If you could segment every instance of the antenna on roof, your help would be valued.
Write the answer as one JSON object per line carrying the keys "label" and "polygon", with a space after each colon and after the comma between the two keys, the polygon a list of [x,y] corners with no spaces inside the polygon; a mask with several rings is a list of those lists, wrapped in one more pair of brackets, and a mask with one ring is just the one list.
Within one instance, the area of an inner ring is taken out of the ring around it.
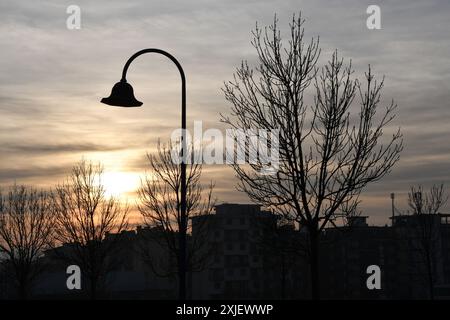
{"label": "antenna on roof", "polygon": [[392,225],[394,224],[395,208],[395,193],[391,193],[390,195],[392,204]]}

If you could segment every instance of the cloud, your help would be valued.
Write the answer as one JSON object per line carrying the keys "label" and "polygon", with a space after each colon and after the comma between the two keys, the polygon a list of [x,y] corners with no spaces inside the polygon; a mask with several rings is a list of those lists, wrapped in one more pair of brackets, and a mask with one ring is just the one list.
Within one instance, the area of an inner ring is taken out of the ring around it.
{"label": "cloud", "polygon": [[12,184],[13,180],[21,184],[24,181],[32,181],[41,180],[41,184],[46,184],[50,180],[56,177],[60,177],[70,172],[70,167],[65,166],[61,165],[51,166],[38,166],[30,165],[24,168],[7,168],[0,170],[0,181],[8,181],[7,185],[8,184]]}
{"label": "cloud", "polygon": [[[224,128],[219,122],[219,112],[228,113],[229,107],[220,90],[224,81],[231,79],[235,67],[244,59],[255,65],[256,53],[250,44],[251,32],[257,20],[262,26],[271,23],[274,13],[278,14],[281,27],[285,36],[292,14],[302,10],[306,21],[306,37],[320,36],[322,51],[321,64],[325,62],[336,47],[346,59],[352,59],[356,75],[361,76],[370,63],[377,76],[386,75],[384,95],[386,102],[395,99],[399,106],[395,126],[401,125],[405,138],[405,148],[402,159],[389,176],[367,189],[364,195],[367,210],[379,217],[378,223],[388,216],[389,206],[379,203],[383,192],[406,190],[410,184],[449,181],[450,175],[448,168],[450,132],[447,121],[450,116],[450,39],[448,35],[450,4],[447,0],[381,2],[382,30],[368,30],[365,26],[367,6],[372,2],[355,0],[333,1],[264,0],[240,1],[199,0],[195,1],[93,1],[77,0],[82,12],[81,30],[66,30],[66,7],[73,2],[49,0],[36,3],[25,1],[5,0],[0,3],[0,71],[0,185],[19,178],[52,181],[53,177],[62,173],[82,154],[93,155],[110,163],[112,167],[139,171],[145,169],[144,152],[154,150],[158,139],[167,142],[173,129],[180,125],[180,80],[175,67],[164,57],[142,57],[135,61],[129,70],[129,80],[134,86],[136,95],[145,105],[141,108],[130,110],[105,107],[99,103],[100,98],[109,94],[112,85],[119,80],[123,64],[132,53],[145,47],[165,48],[179,59],[187,75],[188,127],[196,120],[204,120],[204,128]],[[210,168],[205,171],[205,179],[216,178],[219,201],[245,201],[246,197],[234,190],[235,181],[230,168],[217,170]]]}
{"label": "cloud", "polygon": [[39,155],[47,154],[49,155],[57,153],[74,152],[82,152],[80,153],[92,152],[113,151],[122,150],[126,146],[120,146],[102,145],[91,143],[81,143],[75,144],[71,143],[67,144],[37,144],[33,145],[29,144],[17,144],[5,143],[1,145],[0,149],[2,153],[5,152],[22,153],[25,157],[26,155],[41,154]]}

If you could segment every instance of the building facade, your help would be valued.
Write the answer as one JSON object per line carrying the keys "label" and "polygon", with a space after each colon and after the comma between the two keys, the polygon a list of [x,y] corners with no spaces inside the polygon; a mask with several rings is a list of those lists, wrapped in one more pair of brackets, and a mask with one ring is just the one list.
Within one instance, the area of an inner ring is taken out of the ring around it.
{"label": "building facade", "polygon": [[[390,226],[370,226],[367,222],[367,217],[356,217],[350,220],[347,225],[325,229],[320,237],[319,256],[321,297],[325,299],[439,299],[450,298],[450,216],[442,214],[418,216],[414,215],[393,217]],[[296,225],[280,222],[275,215],[254,204],[222,204],[217,206],[213,214],[191,218],[191,233],[188,238],[189,248],[195,243],[206,244],[187,254],[192,259],[194,254],[204,257],[202,264],[192,268],[188,276],[188,290],[190,299],[310,299],[310,273],[308,259],[308,233]],[[111,234],[103,241],[108,242],[120,237],[120,245],[115,247],[113,255],[117,260],[105,274],[101,297],[108,299],[176,299],[178,290],[175,263],[176,255],[158,241],[163,235],[159,229],[139,227],[135,230],[125,231],[119,235]],[[66,269],[70,261],[57,259],[60,252],[70,252],[73,245],[66,244],[46,253],[41,261],[45,266],[45,270],[36,281],[32,296],[38,298],[83,298],[83,292],[69,291],[66,286]],[[7,274],[7,262],[2,262],[0,277],[0,299],[14,298],[13,286]],[[380,267],[381,285],[380,290],[369,290],[366,283],[369,276],[367,268],[373,265]]]}

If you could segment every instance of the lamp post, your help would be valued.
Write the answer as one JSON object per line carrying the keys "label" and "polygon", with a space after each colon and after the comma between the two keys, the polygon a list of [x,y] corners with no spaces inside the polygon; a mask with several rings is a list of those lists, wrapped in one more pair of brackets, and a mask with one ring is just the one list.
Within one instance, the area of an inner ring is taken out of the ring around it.
{"label": "lamp post", "polygon": [[129,107],[140,107],[143,103],[135,99],[133,87],[126,81],[126,75],[131,62],[142,54],[151,53],[161,54],[169,58],[177,67],[181,77],[181,89],[182,93],[181,100],[181,124],[182,132],[181,161],[180,165],[181,173],[181,194],[179,236],[179,255],[178,263],[179,285],[179,299],[183,300],[186,299],[186,275],[187,267],[186,254],[187,242],[186,238],[187,230],[186,203],[186,159],[187,149],[185,136],[186,132],[186,81],[184,72],[179,62],[170,54],[164,50],[153,48],[149,48],[137,52],[130,57],[124,66],[120,82],[116,83],[112,89],[110,96],[101,100],[101,102],[112,106]]}

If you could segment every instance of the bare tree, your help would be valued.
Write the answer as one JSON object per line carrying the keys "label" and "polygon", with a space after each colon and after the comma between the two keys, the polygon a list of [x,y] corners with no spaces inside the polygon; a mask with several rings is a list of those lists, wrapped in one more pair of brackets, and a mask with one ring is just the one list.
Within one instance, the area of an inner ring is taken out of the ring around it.
{"label": "bare tree", "polygon": [[72,172],[67,181],[57,187],[53,194],[53,208],[56,221],[55,228],[57,241],[61,244],[68,244],[67,248],[59,248],[56,253],[60,258],[78,265],[89,284],[88,291],[91,299],[96,299],[98,295],[100,286],[106,275],[117,262],[114,257],[114,251],[118,246],[121,232],[128,228],[128,206],[122,206],[118,199],[113,197],[107,198],[105,194],[105,189],[102,183],[103,166],[83,160],[73,167]]}
{"label": "bare tree", "polygon": [[417,247],[422,259],[422,263],[417,266],[425,266],[426,280],[428,287],[429,298],[434,300],[434,286],[436,281],[435,272],[435,261],[437,252],[438,240],[438,230],[440,222],[439,210],[444,206],[448,199],[444,191],[444,184],[439,185],[433,185],[428,192],[424,191],[421,185],[417,187],[413,186],[408,194],[408,204],[412,211],[415,218],[413,222],[413,226],[415,230],[414,235],[417,241]]}
{"label": "bare tree", "polygon": [[[195,163],[187,166],[187,195],[186,218],[189,222],[187,228],[187,234],[192,235],[193,228],[195,228],[195,236],[191,236],[188,241],[187,250],[186,269],[179,260],[179,242],[181,218],[181,199],[180,195],[181,181],[181,175],[180,166],[173,161],[171,153],[174,149],[172,145],[164,146],[158,144],[158,152],[154,155],[148,154],[147,156],[151,170],[150,174],[145,177],[139,190],[139,196],[140,202],[138,207],[146,226],[152,229],[149,233],[152,242],[156,244],[167,253],[166,261],[162,261],[152,253],[144,250],[144,255],[148,264],[157,275],[165,277],[179,276],[178,278],[185,278],[187,272],[197,272],[202,270],[211,257],[213,248],[207,243],[208,225],[210,219],[202,219],[212,213],[215,203],[212,195],[214,186],[212,182],[206,189],[201,183],[202,164]],[[192,222],[195,217],[195,224]]]}
{"label": "bare tree", "polygon": [[[259,65],[253,69],[244,60],[234,75],[234,80],[226,82],[223,90],[226,98],[232,105],[231,115],[222,117],[222,121],[236,129],[247,130],[265,129],[270,131],[279,129],[279,169],[272,175],[265,174],[266,163],[254,155],[259,151],[250,144],[245,148],[245,141],[237,140],[237,144],[245,149],[247,158],[258,159],[247,165],[231,164],[239,180],[238,188],[246,193],[254,201],[272,209],[277,213],[307,228],[309,235],[309,250],[313,299],[319,298],[319,235],[328,223],[354,213],[360,192],[368,184],[378,180],[388,173],[398,160],[402,147],[401,130],[395,130],[391,137],[384,137],[383,132],[393,119],[396,106],[393,101],[377,116],[384,81],[376,82],[370,68],[366,74],[364,84],[353,78],[351,64],[345,65],[335,51],[328,63],[321,70],[316,66],[320,54],[319,41],[313,38],[310,42],[305,41],[302,17],[294,15],[290,27],[290,36],[287,47],[283,47],[282,39],[275,16],[273,24],[263,30],[256,26],[252,43],[258,53]],[[359,97],[359,112],[351,113],[355,97]],[[313,102],[307,103],[308,94],[315,96]]]}
{"label": "bare tree", "polygon": [[42,260],[40,258],[45,250],[49,248],[53,239],[53,220],[50,213],[49,202],[49,197],[47,193],[23,186],[14,185],[4,196],[0,191],[0,254],[6,255],[7,259],[7,266],[12,272],[13,277],[18,288],[18,294],[21,299],[25,299],[28,297],[33,284],[36,278],[43,270]]}

